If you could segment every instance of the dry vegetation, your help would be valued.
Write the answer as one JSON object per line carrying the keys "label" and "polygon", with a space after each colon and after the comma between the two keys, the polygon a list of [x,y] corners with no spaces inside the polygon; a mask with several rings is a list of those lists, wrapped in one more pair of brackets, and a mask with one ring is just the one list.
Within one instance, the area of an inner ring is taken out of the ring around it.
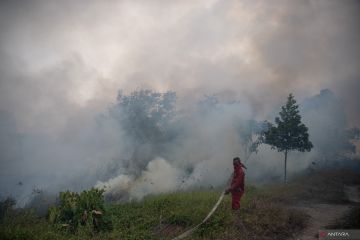
{"label": "dry vegetation", "polygon": [[[230,197],[226,197],[210,220],[203,225],[187,239],[290,239],[306,227],[309,218],[303,211],[293,209],[289,212],[289,207],[300,203],[305,204],[311,202],[346,203],[346,197],[342,189],[344,185],[359,184],[360,176],[358,172],[340,171],[325,171],[323,172],[315,172],[306,176],[299,176],[293,179],[291,183],[286,186],[277,185],[258,187],[248,187],[242,202],[241,212],[234,213],[230,208]],[[50,223],[48,218],[37,216],[33,210],[14,210],[10,207],[4,215],[0,228],[0,239],[147,239],[170,239],[192,226],[200,222],[216,201],[220,193],[220,190],[208,190],[200,189],[191,191],[174,193],[147,197],[139,202],[132,202],[120,204],[105,204],[105,210],[108,214],[114,228],[110,231],[95,232],[91,228],[80,225],[75,232],[70,232]],[[358,217],[359,211],[355,209],[342,219],[336,221],[337,226],[353,225]]]}

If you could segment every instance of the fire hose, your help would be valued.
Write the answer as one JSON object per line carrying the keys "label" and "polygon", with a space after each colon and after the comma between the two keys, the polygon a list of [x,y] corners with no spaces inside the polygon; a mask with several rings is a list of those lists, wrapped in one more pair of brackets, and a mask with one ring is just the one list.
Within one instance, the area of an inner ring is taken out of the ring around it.
{"label": "fire hose", "polygon": [[223,191],[218,200],[211,210],[203,220],[202,222],[190,229],[186,231],[180,235],[172,239],[173,240],[177,240],[182,239],[190,235],[191,234],[203,224],[207,221],[216,210],[222,201],[225,194],[225,191]]}
{"label": "fire hose", "polygon": [[[203,220],[202,222],[201,222],[197,225],[190,229],[186,231],[180,235],[172,239],[173,240],[179,240],[184,238],[190,235],[196,230],[209,219],[216,210],[222,201],[226,192],[226,190],[224,190],[219,197],[218,200],[211,210]],[[229,186],[230,183],[232,178],[233,178],[233,174],[231,174],[231,175],[227,182],[227,186]]]}

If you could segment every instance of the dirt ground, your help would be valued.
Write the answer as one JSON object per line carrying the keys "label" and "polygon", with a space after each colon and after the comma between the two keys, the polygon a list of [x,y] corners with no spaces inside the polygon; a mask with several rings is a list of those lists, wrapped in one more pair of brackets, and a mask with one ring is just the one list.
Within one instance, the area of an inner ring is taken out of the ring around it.
{"label": "dirt ground", "polygon": [[337,219],[341,217],[354,206],[360,206],[360,185],[344,185],[344,191],[346,196],[349,202],[348,204],[313,204],[309,203],[296,205],[293,208],[301,210],[307,213],[310,217],[308,225],[301,233],[293,238],[291,239],[302,240],[309,240],[318,239],[318,231],[332,224]]}

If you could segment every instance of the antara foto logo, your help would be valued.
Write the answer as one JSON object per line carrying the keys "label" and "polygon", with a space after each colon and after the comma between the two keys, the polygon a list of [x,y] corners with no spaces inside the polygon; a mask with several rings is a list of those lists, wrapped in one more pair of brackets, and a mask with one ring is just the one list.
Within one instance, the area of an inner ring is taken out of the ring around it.
{"label": "antara foto logo", "polygon": [[319,238],[334,237],[348,237],[351,235],[347,232],[333,232],[319,231]]}
{"label": "antara foto logo", "polygon": [[349,237],[350,236],[348,232],[329,232],[328,235],[329,236],[344,237]]}
{"label": "antara foto logo", "polygon": [[323,231],[320,231],[319,234],[319,238],[325,238],[327,236],[327,232]]}

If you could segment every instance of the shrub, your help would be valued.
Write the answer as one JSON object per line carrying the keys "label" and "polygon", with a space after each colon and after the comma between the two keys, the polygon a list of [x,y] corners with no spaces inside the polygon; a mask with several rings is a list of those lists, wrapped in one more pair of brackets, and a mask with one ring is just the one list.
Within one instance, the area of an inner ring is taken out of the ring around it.
{"label": "shrub", "polygon": [[104,230],[111,230],[112,226],[111,221],[105,212],[103,193],[105,192],[102,190],[92,188],[92,189],[79,193],[67,191],[65,192],[60,192],[59,196],[60,200],[60,205],[57,207],[52,207],[49,209],[48,216],[49,221],[54,224],[71,232],[74,232],[78,229],[79,225],[86,227],[91,227],[93,231],[97,232]]}
{"label": "shrub", "polygon": [[13,211],[13,207],[15,206],[16,202],[12,197],[8,197],[5,199],[0,201],[0,222],[2,222],[5,216],[11,211]]}
{"label": "shrub", "polygon": [[57,205],[58,201],[57,197],[55,194],[51,194],[45,191],[38,189],[33,189],[33,192],[32,192],[30,201],[26,204],[24,208],[27,209],[34,209],[35,213],[40,217],[45,217],[48,211],[51,206]]}

